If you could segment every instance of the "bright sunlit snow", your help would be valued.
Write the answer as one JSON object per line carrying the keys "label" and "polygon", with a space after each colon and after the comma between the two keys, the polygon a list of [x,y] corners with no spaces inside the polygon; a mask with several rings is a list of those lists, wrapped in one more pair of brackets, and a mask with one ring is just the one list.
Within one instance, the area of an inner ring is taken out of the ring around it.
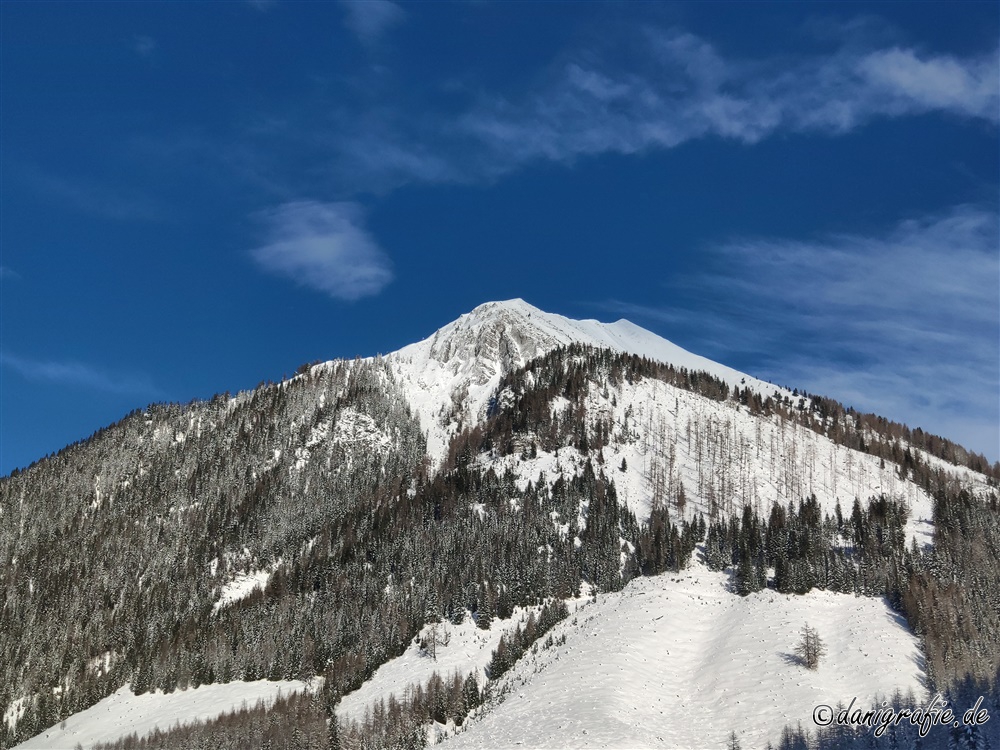
{"label": "bright sunlit snow", "polygon": [[[510,619],[494,619],[489,630],[479,629],[470,615],[457,625],[446,620],[436,625],[426,625],[416,640],[412,641],[403,654],[381,666],[369,681],[357,690],[344,696],[337,708],[338,718],[342,721],[363,719],[366,710],[379,700],[387,700],[391,694],[401,699],[409,685],[424,685],[436,671],[445,679],[457,671],[464,677],[470,672],[475,673],[480,685],[485,684],[485,669],[503,633],[513,630],[527,619],[528,612],[539,609],[516,607]],[[436,626],[438,641],[435,660],[418,645],[420,638],[426,638]]]}
{"label": "bright sunlit snow", "polygon": [[245,704],[251,707],[260,701],[270,704],[279,696],[306,690],[308,685],[301,681],[261,681],[251,682],[237,681],[225,684],[213,684],[165,694],[160,691],[135,696],[127,685],[93,706],[68,718],[63,722],[16,746],[15,750],[52,750],[56,748],[74,748],[78,743],[86,749],[98,742],[110,742],[134,733],[141,737],[158,728],[164,731],[175,725],[211,719]]}
{"label": "bright sunlit snow", "polygon": [[[923,662],[916,638],[882,600],[815,590],[804,596],[787,596],[766,590],[743,598],[727,591],[727,576],[697,564],[683,572],[633,580],[623,591],[598,597],[551,631],[556,643],[528,654],[501,680],[502,703],[466,723],[466,729],[444,743],[444,748],[722,748],[734,729],[744,748],[761,748],[769,741],[776,743],[785,724],[811,729],[814,706],[858,699],[858,705],[866,705],[877,696],[912,690],[919,701],[925,696]],[[830,651],[814,672],[803,667],[793,653],[801,629],[806,622],[817,630]]]}
{"label": "bright sunlit snow", "polygon": [[560,346],[576,343],[638,355],[688,369],[708,372],[732,386],[741,383],[768,396],[784,390],[689,352],[625,319],[608,325],[594,320],[579,321],[544,312],[519,299],[484,304],[442,328],[429,338],[402,348],[388,357],[424,430],[428,432],[428,451],[437,462],[441,460],[455,426],[451,421],[451,410],[468,425],[480,420],[503,374]]}
{"label": "bright sunlit snow", "polygon": [[234,579],[222,587],[219,598],[213,606],[213,615],[221,609],[249,596],[257,589],[264,589],[272,573],[270,570],[260,570],[245,574],[237,574]]}

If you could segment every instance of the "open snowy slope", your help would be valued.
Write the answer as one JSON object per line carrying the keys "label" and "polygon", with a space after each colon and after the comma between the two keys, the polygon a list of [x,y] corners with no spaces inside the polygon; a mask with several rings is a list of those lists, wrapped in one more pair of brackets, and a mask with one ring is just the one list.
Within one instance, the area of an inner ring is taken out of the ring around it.
{"label": "open snowy slope", "polygon": [[[611,426],[609,443],[600,450],[604,465],[599,465],[614,483],[618,497],[641,521],[648,518],[654,498],[670,506],[682,487],[686,502],[682,515],[692,518],[700,512],[711,519],[714,510],[726,518],[748,505],[765,518],[774,502],[784,506],[815,494],[825,513],[833,515],[838,501],[843,514],[849,515],[855,498],[866,504],[870,497],[883,494],[909,507],[908,537],[925,546],[933,540],[933,500],[925,490],[910,479],[901,477],[897,465],[835,443],[824,435],[776,416],[754,415],[733,400],[718,402],[661,381],[648,378],[607,388],[592,385],[584,405],[590,430],[600,421]],[[584,458],[571,448],[561,448],[558,456],[541,450],[529,458],[516,454],[482,460],[500,474],[510,468],[519,479],[522,489],[528,482],[553,481],[560,474],[568,476],[582,471]],[[986,489],[985,476],[940,462],[962,484],[977,492]]]}
{"label": "open snowy slope", "polygon": [[[358,689],[344,696],[336,708],[340,721],[363,720],[366,710],[378,701],[387,701],[391,694],[401,699],[409,686],[425,685],[436,671],[444,679],[457,672],[464,678],[470,671],[474,673],[480,685],[486,684],[485,670],[503,634],[512,631],[526,620],[529,611],[538,609],[517,607],[509,619],[494,619],[489,630],[479,629],[471,616],[465,618],[461,624],[456,625],[446,620],[436,625],[425,625],[417,640],[411,642],[403,654],[382,665],[368,681]],[[432,628],[436,628],[438,643],[434,659],[416,641],[428,637]]]}
{"label": "open snowy slope", "polygon": [[[785,596],[767,590],[742,598],[726,590],[727,576],[696,565],[681,573],[633,580],[623,591],[601,596],[552,630],[555,644],[526,655],[499,685],[500,703],[465,725],[467,729],[443,743],[446,748],[638,748],[721,748],[735,729],[743,747],[758,748],[779,740],[782,726],[789,724],[811,728],[813,707],[857,698],[862,706],[881,694],[912,690],[918,699],[924,697],[922,659],[916,638],[882,600],[815,591],[803,596]],[[793,654],[800,630],[807,622],[818,631],[830,651],[814,672],[803,667]]]}
{"label": "open snowy slope", "polygon": [[692,353],[626,320],[609,324],[591,320],[579,321],[542,311],[519,299],[483,304],[440,329],[427,339],[407,346],[387,357],[428,437],[428,451],[437,462],[441,459],[458,422],[473,424],[481,420],[502,375],[558,347],[575,343],[639,355],[686,369],[708,372],[730,384],[748,386],[764,395],[785,394],[784,390]]}
{"label": "open snowy slope", "polygon": [[158,728],[165,730],[177,724],[212,719],[245,704],[252,706],[261,701],[267,704],[272,703],[276,697],[309,689],[303,681],[260,681],[252,682],[237,681],[225,684],[213,684],[165,694],[160,691],[135,696],[127,685],[88,709],[71,716],[63,722],[16,746],[15,750],[49,750],[74,748],[78,744],[86,749],[99,742],[110,742],[134,733],[141,737]]}

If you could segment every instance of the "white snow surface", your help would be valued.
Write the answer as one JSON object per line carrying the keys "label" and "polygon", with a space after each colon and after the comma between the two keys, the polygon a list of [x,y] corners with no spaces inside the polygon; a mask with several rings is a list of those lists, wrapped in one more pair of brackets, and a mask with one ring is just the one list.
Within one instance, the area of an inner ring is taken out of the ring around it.
{"label": "white snow surface", "polygon": [[[743,748],[763,748],[768,741],[777,744],[785,724],[811,729],[814,706],[856,702],[868,708],[877,696],[912,690],[917,701],[925,700],[923,661],[916,638],[882,600],[815,590],[804,596],[787,596],[764,590],[744,598],[727,591],[727,576],[696,564],[682,573],[635,579],[621,592],[601,596],[552,629],[556,644],[525,655],[498,685],[499,703],[467,721],[464,730],[443,743],[445,748],[725,748],[730,732],[735,730]],[[817,630],[829,650],[815,671],[804,668],[793,654],[801,629],[806,622]]]}
{"label": "white snow surface", "polygon": [[6,709],[3,716],[3,721],[6,726],[10,728],[14,728],[25,712],[27,704],[27,698],[22,697],[12,701]]}
{"label": "white snow surface", "polygon": [[[520,299],[484,303],[440,329],[427,339],[404,347],[386,357],[428,436],[428,451],[435,462],[440,463],[459,421],[464,425],[476,424],[484,417],[491,397],[504,374],[558,347],[575,343],[643,356],[681,368],[707,372],[723,380],[730,386],[741,384],[766,395],[786,394],[785,390],[690,352],[626,320],[608,324],[593,320],[578,321],[542,311]],[[454,408],[457,420],[451,419]]]}
{"label": "white snow surface", "polygon": [[155,729],[166,730],[176,725],[212,719],[245,704],[251,708],[260,701],[270,705],[280,695],[285,695],[309,689],[307,683],[300,681],[261,681],[251,682],[236,681],[224,684],[212,684],[166,694],[160,691],[135,696],[127,684],[93,706],[66,719],[63,724],[53,726],[36,736],[16,746],[13,750],[52,750],[56,748],[74,748],[78,743],[86,749],[99,742],[111,742],[134,733],[141,737],[150,733]]}
{"label": "white snow surface", "polygon": [[[340,721],[363,721],[366,711],[379,701],[387,701],[391,694],[401,699],[409,686],[425,685],[436,671],[445,681],[457,671],[464,677],[471,672],[475,673],[481,687],[486,681],[485,671],[503,633],[513,631],[519,624],[526,623],[528,612],[540,609],[517,607],[509,619],[494,619],[489,630],[479,629],[470,615],[457,625],[446,620],[437,624],[439,639],[435,660],[421,650],[419,640],[428,636],[433,626],[426,625],[416,639],[410,643],[403,654],[382,665],[371,678],[358,689],[344,696],[336,708]],[[439,641],[448,640],[447,646]]]}
{"label": "white snow surface", "polygon": [[[610,441],[601,451],[605,463],[594,465],[614,482],[619,501],[627,505],[641,523],[648,518],[656,494],[662,504],[672,505],[681,485],[687,502],[682,515],[693,519],[699,512],[710,518],[713,505],[725,519],[749,505],[765,519],[774,501],[785,506],[815,494],[825,513],[833,515],[838,501],[843,514],[849,517],[855,497],[865,506],[870,497],[883,494],[906,505],[911,512],[907,527],[907,545],[914,538],[922,547],[933,542],[933,500],[917,483],[900,478],[896,464],[850,449],[815,431],[776,416],[752,415],[747,408],[730,400],[718,402],[651,378],[606,389],[593,384],[585,401],[589,429],[599,420],[611,425]],[[561,474],[568,477],[581,472],[586,459],[573,448],[563,447],[558,456],[541,450],[532,459],[517,455],[482,458],[482,467],[492,466],[497,473],[512,469],[522,490],[529,483],[552,482]],[[951,466],[956,480],[974,490],[986,489],[984,476]]]}
{"label": "white snow surface", "polygon": [[219,598],[213,606],[212,614],[216,614],[220,610],[251,595],[257,589],[265,589],[273,571],[266,569],[251,572],[237,574],[234,579],[221,587]]}

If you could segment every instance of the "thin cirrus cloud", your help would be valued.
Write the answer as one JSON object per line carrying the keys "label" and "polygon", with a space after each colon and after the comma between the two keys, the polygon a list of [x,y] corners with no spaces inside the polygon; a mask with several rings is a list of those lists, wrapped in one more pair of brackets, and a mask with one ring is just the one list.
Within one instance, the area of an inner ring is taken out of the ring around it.
{"label": "thin cirrus cloud", "polygon": [[[571,162],[581,157],[610,153],[630,154],[673,148],[695,139],[714,137],[752,144],[779,133],[845,134],[876,119],[936,113],[995,124],[1000,120],[1000,61],[997,49],[968,57],[923,52],[902,46],[874,48],[849,41],[829,55],[751,59],[728,58],[709,41],[681,30],[644,29],[631,41],[628,70],[607,61],[600,51],[585,50],[540,73],[536,87],[517,95],[475,94],[473,103],[452,114],[382,117],[380,128],[350,128],[352,114],[344,120],[337,151],[345,173],[365,181],[364,188],[388,189],[405,182],[489,181],[534,161]],[[387,161],[366,158],[370,153],[391,155]]]}
{"label": "thin cirrus cloud", "polygon": [[0,364],[12,370],[29,381],[50,383],[99,391],[118,395],[145,396],[151,398],[162,396],[160,389],[155,386],[148,376],[143,374],[110,372],[87,364],[75,361],[50,361],[31,358],[4,352],[0,354]]}
{"label": "thin cirrus cloud", "polygon": [[143,57],[150,57],[156,50],[158,46],[156,40],[149,36],[145,35],[134,35],[131,44],[133,50],[139,55]]}
{"label": "thin cirrus cloud", "polygon": [[401,22],[405,16],[403,9],[389,0],[341,0],[341,5],[345,14],[344,22],[347,27],[363,44],[370,45],[379,41],[387,30]]}
{"label": "thin cirrus cloud", "polygon": [[33,168],[26,168],[22,177],[31,190],[51,202],[69,206],[84,213],[118,221],[158,221],[163,219],[167,212],[158,202],[139,191],[131,191],[93,179],[71,178],[52,174]]}
{"label": "thin cirrus cloud", "polygon": [[[836,235],[809,241],[754,239],[728,242],[707,250],[714,271],[685,276],[670,283],[670,292],[679,299],[678,306],[647,307],[614,302],[606,306],[620,313],[659,320],[673,328],[694,327],[712,341],[717,359],[738,356],[761,365],[754,374],[828,396],[953,438],[993,460],[1000,459],[997,427],[1000,422],[1000,307],[998,235],[1000,228],[996,211],[976,206],[958,206],[942,214],[904,221],[880,236]],[[683,297],[723,301],[696,313],[683,308]],[[779,363],[762,360],[758,352],[773,351]]]}
{"label": "thin cirrus cloud", "polygon": [[391,261],[363,225],[363,210],[358,204],[351,202],[326,203],[314,201],[298,201],[284,204],[260,215],[265,231],[264,243],[251,251],[251,257],[265,271],[291,279],[301,285],[323,292],[336,299],[353,301],[379,293],[393,278]]}
{"label": "thin cirrus cloud", "polygon": [[688,33],[649,33],[645,75],[625,74],[575,62],[568,63],[552,84],[522,102],[491,101],[464,116],[461,126],[495,151],[510,156],[516,163],[535,158],[567,160],[583,155],[608,152],[633,153],[652,148],[668,148],[709,135],[753,144],[779,131],[837,134],[850,131],[873,119],[937,112],[998,122],[998,51],[972,58],[924,55],[897,47],[863,53],[847,48],[827,57],[806,58],[791,64],[768,60],[743,61],[726,59],[709,42]]}

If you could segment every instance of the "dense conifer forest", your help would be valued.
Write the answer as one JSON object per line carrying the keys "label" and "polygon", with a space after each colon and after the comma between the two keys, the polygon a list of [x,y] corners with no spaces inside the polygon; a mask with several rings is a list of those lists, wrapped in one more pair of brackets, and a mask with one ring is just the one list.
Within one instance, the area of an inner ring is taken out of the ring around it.
{"label": "dense conifer forest", "polygon": [[[619,591],[632,577],[680,570],[697,553],[715,570],[731,570],[733,591],[744,595],[768,587],[795,595],[817,588],[888,598],[922,640],[935,689],[956,690],[994,680],[1000,663],[1000,510],[996,492],[974,497],[918,451],[985,474],[995,489],[1000,467],[945,440],[809,395],[780,400],[635,356],[575,346],[555,350],[502,378],[486,420],[456,434],[441,468],[429,466],[424,437],[386,363],[378,359],[305,367],[290,381],[204,402],[152,406],[0,482],[0,574],[6,594],[0,614],[0,707],[30,695],[14,731],[0,724],[0,747],[9,747],[131,683],[136,693],[235,680],[325,678],[319,697],[288,697],[269,710],[247,709],[205,724],[116,743],[121,748],[216,747],[418,747],[424,722],[462,721],[489,690],[467,674],[439,675],[416,696],[396,697],[359,725],[332,722],[338,700],[403,651],[428,621],[508,618],[515,606],[547,604],[537,622],[501,641],[488,672],[495,679],[564,615],[554,603],[580,593],[581,581],[600,591]],[[650,378],[753,413],[792,422],[891,463],[935,497],[935,544],[927,550],[905,545],[906,508],[888,496],[873,496],[825,515],[813,496],[759,510],[720,502],[707,516],[684,514],[683,486],[654,499],[649,518],[638,519],[617,497],[615,473],[626,468],[605,464],[602,450],[631,428],[587,418],[585,402],[591,388],[608,390]],[[580,465],[550,482],[520,483],[511,471],[496,472],[491,459],[571,449]],[[235,574],[266,571],[266,585],[222,607],[219,591]]]}

